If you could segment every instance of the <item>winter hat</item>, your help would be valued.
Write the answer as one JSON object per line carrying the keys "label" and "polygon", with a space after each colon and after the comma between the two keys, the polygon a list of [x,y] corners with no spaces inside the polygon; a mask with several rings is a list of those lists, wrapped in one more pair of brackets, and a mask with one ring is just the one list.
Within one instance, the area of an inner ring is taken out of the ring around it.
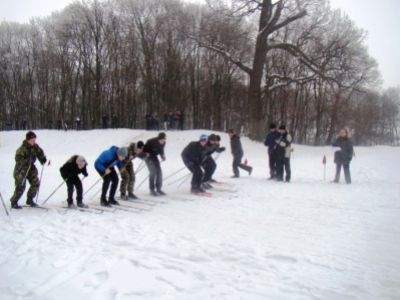
{"label": "winter hat", "polygon": [[208,140],[208,136],[206,134],[202,134],[199,139],[201,141],[207,141]]}
{"label": "winter hat", "polygon": [[144,148],[144,144],[143,141],[138,141],[136,146],[138,150],[139,149],[143,149]]}
{"label": "winter hat", "polygon": [[276,124],[272,123],[270,125],[270,129],[276,129]]}
{"label": "winter hat", "polygon": [[159,133],[158,138],[159,140],[166,139],[166,134],[164,132],[160,132],[162,133]]}
{"label": "winter hat", "polygon": [[82,156],[77,156],[76,161],[77,164],[81,166],[83,166],[87,164],[87,163],[86,159]]}
{"label": "winter hat", "polygon": [[26,133],[26,139],[27,141],[37,137],[35,133],[32,131],[30,131]]}
{"label": "winter hat", "polygon": [[218,135],[216,135],[216,139],[217,141],[221,141],[221,137]]}
{"label": "winter hat", "polygon": [[121,157],[125,157],[124,158],[128,156],[128,152],[127,148],[123,147],[119,148],[117,151],[117,155]]}
{"label": "winter hat", "polygon": [[286,130],[286,126],[284,125],[280,125],[279,130]]}
{"label": "winter hat", "polygon": [[208,140],[211,141],[217,141],[217,136],[215,134],[211,134],[210,136],[209,134]]}

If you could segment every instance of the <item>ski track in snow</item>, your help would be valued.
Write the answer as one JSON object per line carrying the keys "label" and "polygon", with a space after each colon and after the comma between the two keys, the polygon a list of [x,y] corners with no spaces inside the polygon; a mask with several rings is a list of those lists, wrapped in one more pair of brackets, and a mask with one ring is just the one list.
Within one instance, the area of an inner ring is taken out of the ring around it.
{"label": "ski track in snow", "polygon": [[[367,299],[400,299],[400,180],[398,174],[400,149],[391,147],[355,147],[356,156],[351,166],[353,185],[329,183],[334,173],[333,153],[330,147],[311,147],[294,145],[292,164],[293,181],[289,184],[268,181],[266,147],[242,137],[245,156],[254,167],[252,176],[242,173],[241,179],[231,179],[231,157],[227,135],[221,132],[222,143],[228,150],[219,157],[215,178],[227,183],[216,188],[238,191],[214,191],[211,198],[189,195],[189,180],[180,186],[167,184],[183,175],[186,169],[163,184],[168,196],[156,199],[157,203],[138,213],[122,211],[99,214],[61,210],[66,196],[66,186],[62,187],[48,202],[49,211],[25,208],[21,211],[11,211],[11,219],[0,211],[0,299],[101,299],[110,300],[133,299],[334,299],[342,300]],[[42,202],[61,181],[58,169],[72,154],[83,154],[89,162],[89,176],[83,183],[86,189],[99,178],[92,165],[99,153],[113,145],[122,146],[131,142],[156,136],[155,132],[120,130],[71,131],[37,130],[38,142],[52,163],[45,169],[39,198]],[[0,190],[7,204],[14,190],[13,172],[15,151],[24,138],[25,132],[13,131],[0,133],[0,151],[1,157]],[[206,131],[196,130],[181,132],[167,132],[166,162],[161,163],[165,177],[182,167],[180,152],[187,143]],[[100,184],[84,197],[89,204],[97,203]],[[134,193],[150,201],[146,182]],[[327,154],[327,182],[323,181],[322,157]],[[136,184],[140,183],[147,174],[146,168],[137,175]],[[135,168],[141,161],[134,160]],[[26,202],[24,195],[20,203]]]}

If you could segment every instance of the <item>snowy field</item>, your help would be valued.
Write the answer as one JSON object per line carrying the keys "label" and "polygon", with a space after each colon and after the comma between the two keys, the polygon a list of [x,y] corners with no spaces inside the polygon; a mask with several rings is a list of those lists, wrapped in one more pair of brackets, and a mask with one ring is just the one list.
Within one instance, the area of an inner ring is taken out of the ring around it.
{"label": "snowy field", "polygon": [[[211,198],[189,195],[189,180],[180,186],[172,181],[184,175],[186,170],[164,183],[164,190],[168,193],[163,202],[142,206],[149,208],[140,212],[115,211],[102,214],[65,210],[66,186],[62,187],[46,205],[50,210],[26,208],[19,211],[12,210],[10,219],[0,209],[0,299],[74,300],[79,299],[111,300],[134,299],[225,299],[229,300],[244,299],[310,299],[367,300],[400,299],[400,149],[389,147],[355,147],[356,156],[351,165],[353,185],[330,183],[334,175],[333,152],[330,147],[310,147],[295,145],[292,162],[292,180],[290,184],[267,181],[267,151],[263,144],[242,138],[245,156],[255,169],[250,177],[243,172],[241,179],[231,179],[231,157],[227,135],[221,132],[223,145],[229,149],[218,158],[218,167],[215,178],[226,183],[224,191],[215,191]],[[36,131],[38,144],[43,148],[52,165],[45,167],[39,197],[39,204],[62,182],[58,169],[72,154],[83,154],[89,162],[89,176],[83,183],[86,189],[100,178],[92,166],[98,154],[112,145],[123,146],[130,142],[157,136],[155,132],[110,129],[90,131]],[[15,151],[25,137],[25,131],[0,132],[0,190],[8,206],[14,189],[13,172]],[[212,132],[198,131],[167,132],[166,162],[161,163],[165,177],[184,166],[179,157],[183,147],[202,133]],[[98,202],[101,183],[86,195],[84,201],[90,205]],[[135,193],[150,201],[147,181]],[[327,181],[323,180],[322,156],[327,155]],[[147,169],[137,175],[137,185],[147,176]],[[25,194],[19,203],[25,204]],[[42,166],[37,162],[39,173]]]}

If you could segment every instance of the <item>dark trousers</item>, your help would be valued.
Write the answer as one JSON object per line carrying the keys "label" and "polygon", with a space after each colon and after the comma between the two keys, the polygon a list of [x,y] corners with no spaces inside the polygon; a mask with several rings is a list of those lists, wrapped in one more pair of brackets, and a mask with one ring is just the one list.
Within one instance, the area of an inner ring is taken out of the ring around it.
{"label": "dark trousers", "polygon": [[157,191],[161,190],[162,186],[162,172],[160,164],[158,158],[149,158],[147,159],[146,160],[146,164],[148,168],[149,172],[149,187],[153,192],[156,187]]}
{"label": "dark trousers", "polygon": [[269,153],[271,152],[268,153],[269,159],[269,164],[270,176],[271,178],[275,178],[276,176],[276,156],[273,152]]}
{"label": "dark trousers", "polygon": [[340,178],[340,176],[342,165],[343,167],[344,174],[345,176],[345,180],[347,184],[350,184],[351,182],[351,177],[350,173],[349,164],[346,164],[336,163],[336,172],[334,182],[339,182]]}
{"label": "dark trousers", "polygon": [[202,181],[205,182],[210,181],[217,167],[217,165],[212,157],[207,157],[207,159],[203,162],[202,166],[204,169],[204,175]]}
{"label": "dark trousers", "polygon": [[283,181],[283,180],[284,170],[286,175],[285,177],[285,181],[290,182],[291,177],[290,158],[289,158],[283,157],[285,158],[281,158],[276,161],[276,179],[279,181]]}
{"label": "dark trousers", "polygon": [[108,200],[114,200],[115,195],[118,185],[119,179],[114,167],[108,168],[112,171],[109,174],[104,176],[103,179],[103,184],[102,188],[101,201],[105,201],[107,200],[106,195],[109,188],[111,182],[111,186]]}
{"label": "dark trousers", "polygon": [[73,197],[74,187],[75,187],[77,194],[76,196],[77,204],[82,203],[82,196],[83,190],[81,181],[78,176],[74,176],[66,180],[68,195],[67,201],[69,205],[73,203]]}
{"label": "dark trousers", "polygon": [[194,189],[199,189],[201,185],[202,181],[204,175],[200,165],[195,164],[190,162],[184,162],[186,166],[190,171],[193,174],[191,184],[191,188]]}
{"label": "dark trousers", "polygon": [[243,155],[242,154],[240,155],[234,155],[233,164],[232,162],[233,172],[235,177],[239,177],[240,173],[239,172],[239,168],[243,169],[249,172],[251,169],[251,167],[243,164],[241,163]]}

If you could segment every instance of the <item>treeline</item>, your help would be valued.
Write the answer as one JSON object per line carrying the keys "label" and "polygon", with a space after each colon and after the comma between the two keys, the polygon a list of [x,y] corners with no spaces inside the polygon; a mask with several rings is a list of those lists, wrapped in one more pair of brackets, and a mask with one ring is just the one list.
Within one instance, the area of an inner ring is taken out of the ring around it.
{"label": "treeline", "polygon": [[[216,130],[237,129],[258,139],[264,134],[270,122],[285,123],[297,142],[318,145],[330,142],[340,127],[346,126],[351,129],[356,144],[398,144],[398,135],[400,93],[398,89],[379,90],[379,73],[363,42],[365,35],[345,15],[333,10],[323,1],[236,1],[228,8],[215,0],[213,5],[200,5],[171,0],[117,0],[76,2],[46,18],[33,19],[27,24],[4,22],[0,24],[0,110],[2,128],[20,129],[25,126],[32,128],[56,128],[60,120],[71,127],[79,117],[81,129],[102,128],[105,118],[118,118],[118,127],[145,128],[145,115],[157,113],[161,123],[165,113],[182,110],[185,128],[206,128]],[[269,7],[270,15],[264,15],[263,9]],[[266,52],[258,51],[260,43]],[[265,28],[260,27],[264,20]]]}

